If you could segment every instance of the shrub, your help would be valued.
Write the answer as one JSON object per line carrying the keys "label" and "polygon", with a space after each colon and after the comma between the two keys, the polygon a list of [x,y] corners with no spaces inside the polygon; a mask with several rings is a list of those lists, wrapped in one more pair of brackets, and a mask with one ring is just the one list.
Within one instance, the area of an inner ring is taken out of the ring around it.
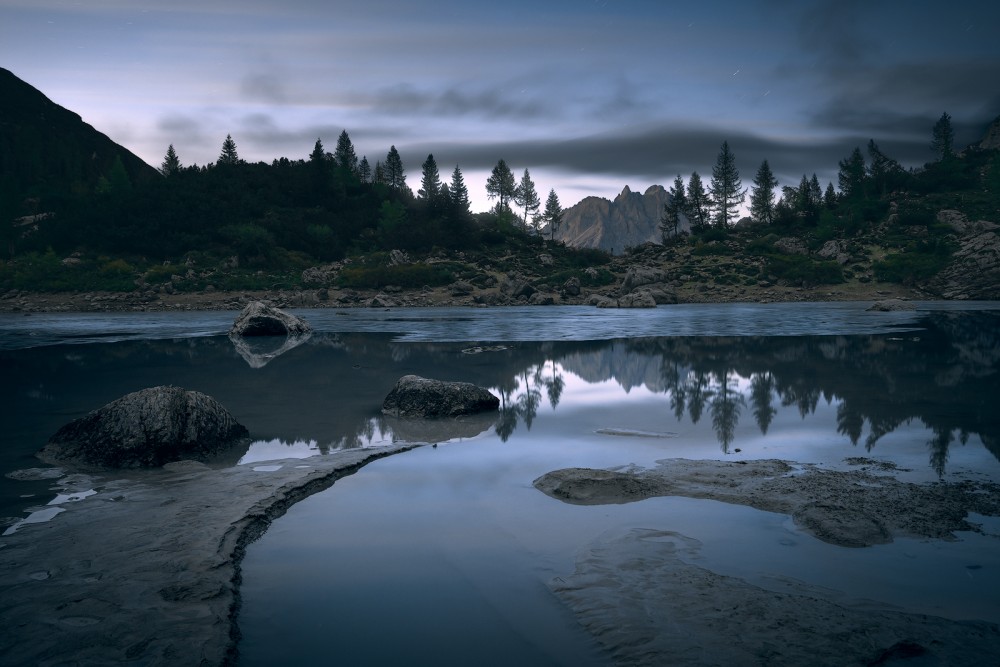
{"label": "shrub", "polygon": [[338,283],[341,287],[379,289],[387,285],[395,285],[405,288],[418,288],[424,285],[435,286],[447,285],[455,280],[451,265],[439,264],[414,263],[391,266],[354,266],[343,268],[338,277]]}
{"label": "shrub", "polygon": [[772,255],[768,259],[764,272],[794,284],[816,285],[821,284],[838,284],[844,282],[842,270],[839,264],[834,261],[815,261],[806,256],[798,255]]}

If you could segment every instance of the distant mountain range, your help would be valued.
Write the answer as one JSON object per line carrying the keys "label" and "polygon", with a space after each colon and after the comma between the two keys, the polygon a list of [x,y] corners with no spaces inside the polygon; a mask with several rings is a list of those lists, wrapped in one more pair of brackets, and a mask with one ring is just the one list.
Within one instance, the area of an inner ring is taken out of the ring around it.
{"label": "distant mountain range", "polygon": [[[575,205],[565,210],[562,224],[555,233],[555,238],[570,246],[601,249],[616,254],[621,254],[627,249],[647,242],[660,243],[662,239],[660,224],[669,195],[662,185],[652,185],[642,194],[634,192],[626,185],[614,201],[599,197],[587,197]],[[689,222],[682,216],[680,231],[687,231],[690,227]]]}
{"label": "distant mountain range", "polygon": [[[56,196],[93,189],[102,176],[107,178],[117,156],[133,183],[158,177],[158,172],[135,155],[83,121],[79,115],[53,102],[42,93],[7,70],[0,67],[0,193],[14,193],[22,199]],[[23,201],[17,203],[18,208],[25,205]]]}

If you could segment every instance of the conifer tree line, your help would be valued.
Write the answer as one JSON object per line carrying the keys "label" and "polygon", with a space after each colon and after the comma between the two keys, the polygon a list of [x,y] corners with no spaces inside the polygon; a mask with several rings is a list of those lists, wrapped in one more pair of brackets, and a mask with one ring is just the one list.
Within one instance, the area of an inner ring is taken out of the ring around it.
{"label": "conifer tree line", "polygon": [[400,152],[392,145],[383,156],[359,155],[346,129],[337,136],[332,152],[319,137],[303,159],[277,158],[269,163],[244,160],[234,137],[227,133],[214,162],[204,165],[186,164],[173,143],[169,145],[158,170],[162,177],[133,185],[119,160],[93,189],[61,198],[55,206],[57,214],[38,234],[12,245],[9,254],[51,251],[66,254],[83,247],[101,253],[131,256],[142,262],[168,260],[194,252],[256,268],[303,265],[396,249],[423,252],[437,248],[459,250],[506,242],[512,234],[539,234],[545,226],[547,239],[554,240],[564,212],[554,191],[543,201],[527,168],[517,180],[502,159],[487,184],[491,198],[499,198],[497,206],[488,212],[472,213],[467,180],[460,165],[440,166],[434,154],[426,155],[417,178],[407,172]]}
{"label": "conifer tree line", "polygon": [[858,146],[838,164],[837,189],[832,182],[822,187],[816,174],[803,175],[798,185],[781,187],[767,159],[762,161],[753,178],[751,187],[745,189],[727,140],[722,143],[707,190],[696,170],[687,182],[678,174],[668,190],[668,198],[662,214],[660,228],[665,242],[680,235],[683,217],[687,219],[694,234],[712,228],[726,230],[735,226],[741,205],[749,199],[749,220],[755,224],[789,229],[837,221],[844,230],[850,233],[873,221],[879,213],[878,201],[896,191],[917,188],[931,191],[960,186],[969,176],[962,174],[953,148],[954,134],[949,115],[945,112],[933,126],[930,146],[937,156],[937,161],[920,169],[905,170],[897,160],[884,153],[872,138],[864,151]]}

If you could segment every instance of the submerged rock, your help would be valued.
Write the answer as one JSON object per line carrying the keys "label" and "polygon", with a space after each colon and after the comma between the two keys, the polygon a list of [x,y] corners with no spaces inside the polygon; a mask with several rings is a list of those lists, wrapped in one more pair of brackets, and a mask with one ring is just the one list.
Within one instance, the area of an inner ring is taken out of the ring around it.
{"label": "submerged rock", "polygon": [[462,382],[450,382],[424,378],[414,375],[408,375],[401,377],[384,400],[382,407],[382,413],[398,417],[415,417],[422,418],[451,417],[493,410],[499,408],[499,399],[487,390],[470,383]]}
{"label": "submerged rock", "polygon": [[67,463],[105,468],[157,467],[180,459],[208,459],[235,445],[248,440],[249,432],[216,400],[202,393],[171,386],[159,386],[128,394],[64,426],[55,433],[37,456],[45,462],[55,464]]}
{"label": "submerged rock", "polygon": [[910,311],[915,310],[915,305],[910,302],[904,301],[900,299],[887,299],[878,301],[866,309],[868,311],[887,312],[902,311]]}
{"label": "submerged rock", "polygon": [[231,336],[273,336],[288,335],[293,336],[304,335],[312,331],[310,325],[302,319],[259,301],[255,301],[248,304],[237,318],[229,332]]}

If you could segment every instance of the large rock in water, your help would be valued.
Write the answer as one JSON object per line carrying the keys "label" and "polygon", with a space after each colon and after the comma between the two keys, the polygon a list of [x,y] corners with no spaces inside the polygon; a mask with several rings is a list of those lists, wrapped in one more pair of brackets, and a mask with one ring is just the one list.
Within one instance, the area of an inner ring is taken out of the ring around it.
{"label": "large rock in water", "polygon": [[206,459],[248,439],[249,432],[216,400],[202,393],[171,386],[159,386],[128,394],[64,426],[55,433],[37,456],[45,462],[58,465],[71,464],[105,468],[157,467],[167,463],[184,459]]}
{"label": "large rock in water", "polygon": [[408,375],[401,377],[384,400],[382,407],[382,413],[399,417],[418,417],[422,418],[451,417],[495,410],[499,407],[499,399],[487,390],[470,383],[462,382],[449,382],[424,378],[414,375]]}
{"label": "large rock in water", "polygon": [[237,318],[229,332],[231,336],[259,336],[284,335],[295,336],[304,335],[311,332],[311,327],[302,319],[259,301],[249,302]]}

